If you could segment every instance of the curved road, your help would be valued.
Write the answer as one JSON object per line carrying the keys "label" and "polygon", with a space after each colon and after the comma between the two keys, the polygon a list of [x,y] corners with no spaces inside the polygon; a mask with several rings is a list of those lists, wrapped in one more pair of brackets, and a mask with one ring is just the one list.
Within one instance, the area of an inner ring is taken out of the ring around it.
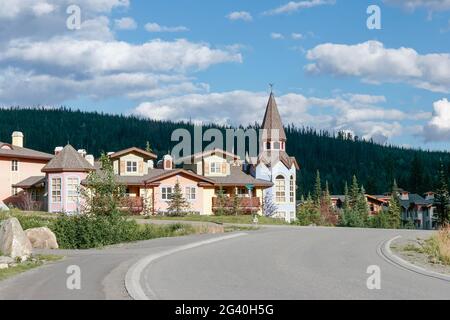
{"label": "curved road", "polygon": [[[388,262],[376,252],[381,243],[399,234],[406,237],[427,236],[427,232],[411,231],[328,228],[267,227],[257,231],[252,231],[243,236],[225,240],[177,252],[154,261],[139,274],[138,281],[146,296],[153,299],[450,299],[450,282],[429,277],[405,270]],[[36,269],[0,283],[0,299],[129,299],[124,283],[128,268],[149,255],[162,254],[192,243],[217,238],[224,235],[202,235],[164,239],[159,239],[112,247],[101,250],[75,251],[60,251],[68,257],[60,262]],[[81,266],[82,290],[68,290],[66,286],[66,268],[71,265]],[[370,265],[378,265],[381,269],[381,290],[367,290],[366,281],[369,276],[366,271]]]}

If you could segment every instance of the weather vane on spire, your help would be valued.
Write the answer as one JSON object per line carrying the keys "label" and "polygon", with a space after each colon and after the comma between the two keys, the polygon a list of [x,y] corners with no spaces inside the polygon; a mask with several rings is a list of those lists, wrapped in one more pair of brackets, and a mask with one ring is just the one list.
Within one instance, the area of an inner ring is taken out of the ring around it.
{"label": "weather vane on spire", "polygon": [[273,92],[274,83],[269,83],[270,91],[271,95]]}

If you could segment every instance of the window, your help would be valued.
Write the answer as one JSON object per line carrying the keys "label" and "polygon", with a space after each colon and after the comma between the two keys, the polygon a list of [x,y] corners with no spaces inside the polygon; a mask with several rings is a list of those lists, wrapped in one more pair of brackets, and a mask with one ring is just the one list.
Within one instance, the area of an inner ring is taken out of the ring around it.
{"label": "window", "polygon": [[61,202],[61,178],[52,178],[51,181],[52,198],[52,202],[57,203]]}
{"label": "window", "polygon": [[277,203],[281,203],[285,202],[285,190],[286,184],[285,186],[285,181],[284,177],[280,175],[276,177],[275,183],[276,201]]}
{"label": "window", "polygon": [[32,189],[30,194],[31,198],[31,200],[35,202],[39,201],[39,195],[36,189]]}
{"label": "window", "polygon": [[212,162],[210,166],[210,173],[221,173],[221,163],[217,162]]}
{"label": "window", "polygon": [[67,197],[68,201],[74,203],[78,201],[78,193],[79,179],[77,178],[68,178],[67,181]]}
{"label": "window", "polygon": [[137,162],[135,161],[127,161],[127,169],[126,169],[128,173],[136,173],[137,171]]}
{"label": "window", "polygon": [[18,170],[18,160],[12,160],[11,165],[11,169],[13,172],[17,172]]}
{"label": "window", "polygon": [[279,150],[280,148],[280,142],[274,142],[273,146],[274,144],[274,150]]}
{"label": "window", "polygon": [[295,183],[294,178],[295,177],[291,176],[290,181],[290,203],[294,203],[295,201]]}
{"label": "window", "polygon": [[163,187],[161,188],[162,200],[170,200],[171,196],[173,192],[172,189],[173,191],[172,187]]}
{"label": "window", "polygon": [[195,200],[196,198],[196,188],[194,187],[186,187],[185,194],[186,192],[186,199],[189,200]]}
{"label": "window", "polygon": [[266,144],[266,150],[270,150],[271,148],[271,144],[272,143],[268,142]]}

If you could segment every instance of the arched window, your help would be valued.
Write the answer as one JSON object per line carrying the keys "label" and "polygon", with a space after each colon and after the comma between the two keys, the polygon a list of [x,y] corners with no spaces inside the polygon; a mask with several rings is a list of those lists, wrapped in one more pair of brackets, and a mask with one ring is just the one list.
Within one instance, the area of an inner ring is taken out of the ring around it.
{"label": "arched window", "polygon": [[275,182],[276,202],[279,203],[284,203],[286,198],[286,194],[285,190],[286,186],[285,179],[282,175],[280,175],[276,177]]}
{"label": "arched window", "polygon": [[295,201],[295,181],[294,176],[291,176],[290,179],[290,203],[294,203]]}

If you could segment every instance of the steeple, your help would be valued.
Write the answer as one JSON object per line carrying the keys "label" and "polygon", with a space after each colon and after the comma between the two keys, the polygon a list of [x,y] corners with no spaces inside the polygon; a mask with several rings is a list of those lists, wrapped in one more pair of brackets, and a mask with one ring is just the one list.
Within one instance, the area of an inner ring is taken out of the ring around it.
{"label": "steeple", "polygon": [[281,118],[273,92],[271,92],[266,109],[262,125],[263,133],[263,137],[264,149],[267,150],[275,149],[276,150],[285,150],[286,135],[283,126]]}

